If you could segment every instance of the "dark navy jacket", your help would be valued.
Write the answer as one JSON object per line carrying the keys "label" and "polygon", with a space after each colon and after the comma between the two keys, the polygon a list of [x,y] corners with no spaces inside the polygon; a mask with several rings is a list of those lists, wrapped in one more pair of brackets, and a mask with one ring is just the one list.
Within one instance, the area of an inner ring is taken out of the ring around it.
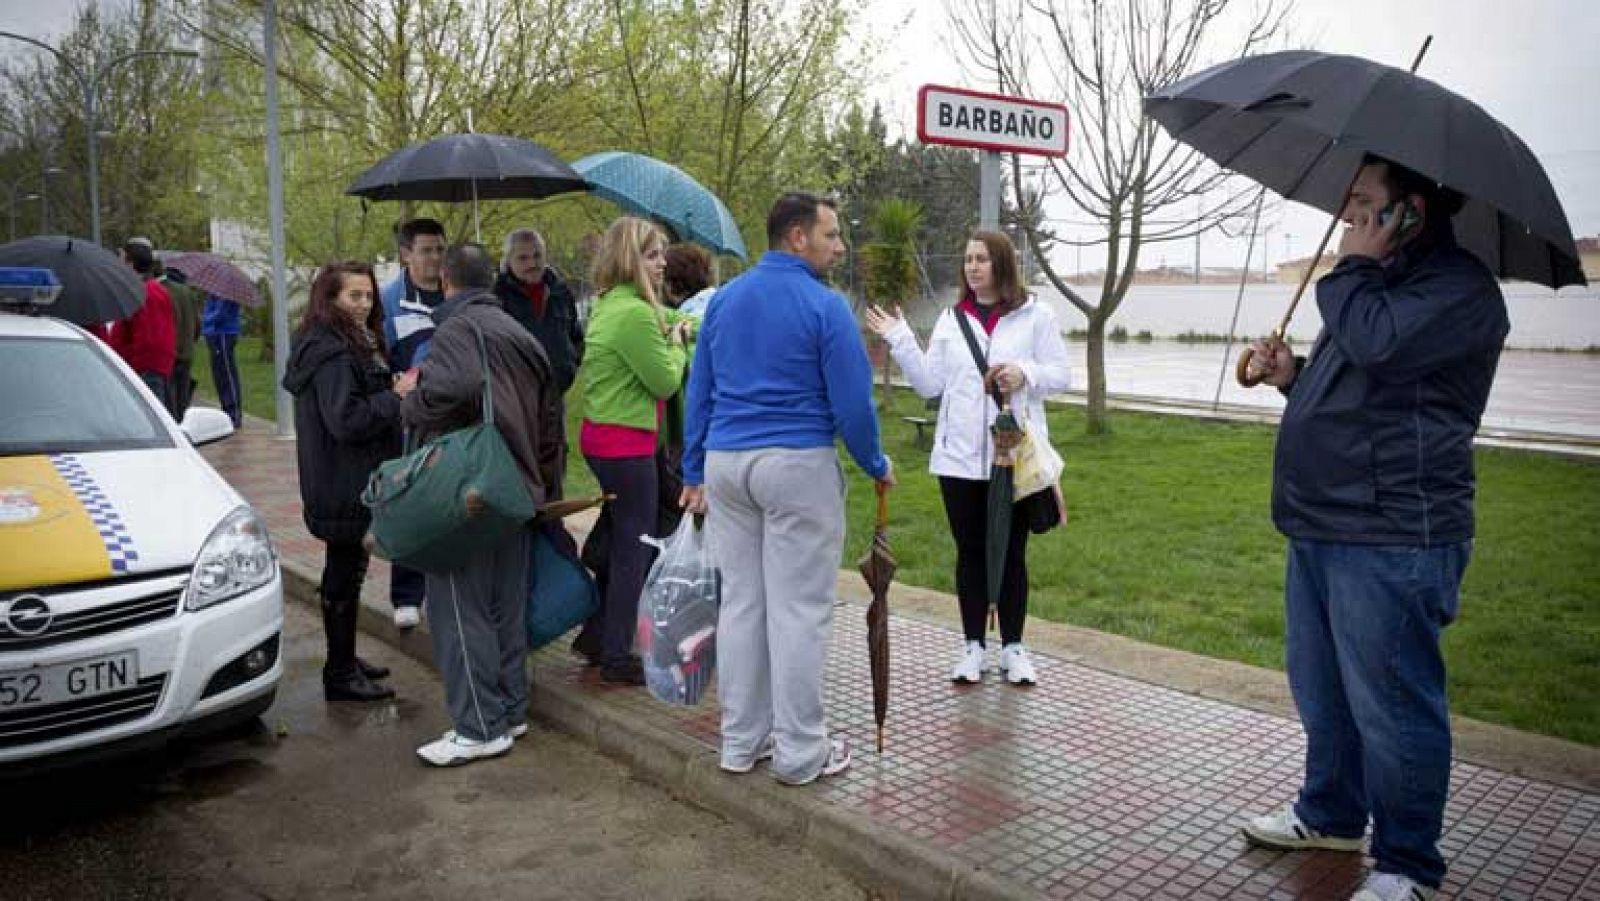
{"label": "dark navy jacket", "polygon": [[1455,243],[1447,228],[1418,238],[1386,265],[1365,257],[1347,257],[1317,283],[1317,300],[1325,325],[1307,362],[1290,388],[1277,440],[1273,489],[1273,519],[1279,530],[1291,538],[1376,545],[1434,546],[1469,540],[1474,534],[1472,441],[1480,423],[1509,323],[1499,284],[1480,261]]}

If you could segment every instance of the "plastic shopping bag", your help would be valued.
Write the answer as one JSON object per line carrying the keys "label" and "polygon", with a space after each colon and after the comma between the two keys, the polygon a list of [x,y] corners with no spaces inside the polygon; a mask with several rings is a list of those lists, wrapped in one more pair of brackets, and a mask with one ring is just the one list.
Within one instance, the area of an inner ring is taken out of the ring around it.
{"label": "plastic shopping bag", "polygon": [[657,545],[661,550],[648,575],[640,602],[637,624],[637,638],[647,685],[652,695],[669,704],[692,706],[699,702],[712,682],[716,659],[715,636],[720,598],[720,575],[704,544],[703,528],[696,524],[694,516],[684,516],[676,531],[661,544],[642,535],[641,540]]}

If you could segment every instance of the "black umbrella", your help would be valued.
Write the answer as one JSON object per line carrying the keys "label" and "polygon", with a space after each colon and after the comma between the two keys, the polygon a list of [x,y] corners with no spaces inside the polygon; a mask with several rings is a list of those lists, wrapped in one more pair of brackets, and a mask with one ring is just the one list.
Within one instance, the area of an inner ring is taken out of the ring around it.
{"label": "black umbrella", "polygon": [[529,140],[502,135],[469,133],[446,136],[408,146],[395,152],[361,174],[345,193],[373,200],[406,200],[473,203],[476,221],[476,202],[481,199],[536,199],[562,193],[586,191],[588,186],[583,177],[542,145]]}
{"label": "black umbrella", "polygon": [[1145,99],[1144,110],[1178,140],[1193,147],[1223,167],[1241,173],[1284,196],[1337,215],[1343,207],[1349,188],[1367,153],[1398,163],[1466,195],[1466,204],[1453,221],[1457,242],[1480,258],[1497,275],[1556,287],[1586,283],[1566,216],[1541,164],[1515,134],[1471,101],[1425,78],[1362,58],[1305,51],[1289,51],[1242,58],[1221,64],[1156,92]]}
{"label": "black umbrella", "polygon": [[87,239],[64,236],[35,236],[0,245],[0,266],[45,268],[53,271],[62,284],[61,294],[47,310],[49,315],[87,327],[125,319],[138,310],[145,301],[145,287],[141,278],[116,255]]}
{"label": "black umbrella", "polygon": [[1014,452],[1024,438],[1024,433],[1010,406],[1009,397],[1000,392],[987,375],[985,380],[1000,408],[990,428],[994,452],[988,488],[986,514],[986,585],[989,605],[997,607],[1006,566],[1015,501]]}

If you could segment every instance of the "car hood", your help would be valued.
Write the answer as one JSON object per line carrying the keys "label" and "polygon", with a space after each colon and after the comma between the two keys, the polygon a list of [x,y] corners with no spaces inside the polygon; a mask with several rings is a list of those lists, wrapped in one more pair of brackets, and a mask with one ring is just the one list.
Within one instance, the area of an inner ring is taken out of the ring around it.
{"label": "car hood", "polygon": [[0,591],[114,578],[191,566],[207,537],[224,516],[244,502],[191,448],[181,448],[0,457]]}

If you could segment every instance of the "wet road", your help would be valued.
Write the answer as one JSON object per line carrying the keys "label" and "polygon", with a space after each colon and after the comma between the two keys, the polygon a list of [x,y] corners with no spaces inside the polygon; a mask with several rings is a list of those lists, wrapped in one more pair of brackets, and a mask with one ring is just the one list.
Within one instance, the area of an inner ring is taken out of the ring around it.
{"label": "wet road", "polygon": [[363,638],[363,656],[393,668],[400,701],[376,706],[325,705],[320,696],[321,634],[315,615],[290,604],[285,681],[262,725],[218,740],[176,747],[154,757],[0,787],[0,897],[13,901],[40,899],[314,899],[318,898],[675,899],[861,899],[864,892],[816,859],[751,835],[744,829],[631,779],[626,769],[561,735],[535,728],[508,757],[453,770],[426,770],[414,759],[413,748],[445,728],[441,687],[430,671]]}

